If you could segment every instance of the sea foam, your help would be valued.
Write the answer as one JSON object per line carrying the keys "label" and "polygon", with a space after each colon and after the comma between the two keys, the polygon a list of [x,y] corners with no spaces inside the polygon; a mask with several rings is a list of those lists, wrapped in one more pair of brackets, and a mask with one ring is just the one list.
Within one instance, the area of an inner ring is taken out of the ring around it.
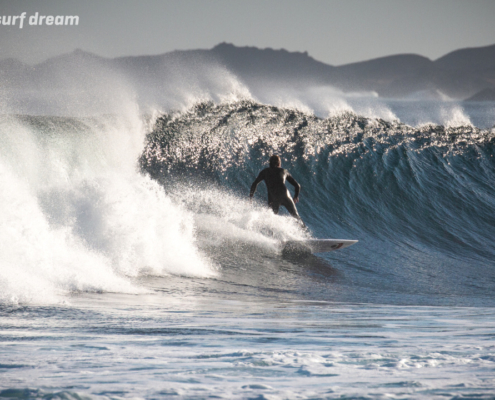
{"label": "sea foam", "polygon": [[136,165],[137,155],[141,152],[144,126],[137,117],[108,116],[88,119],[71,119],[16,117],[2,117],[0,124],[2,134],[0,171],[1,193],[1,239],[0,300],[4,302],[23,303],[27,302],[46,303],[60,300],[60,294],[82,291],[98,291],[136,293],[144,291],[131,282],[130,278],[145,274],[165,275],[169,273],[203,277],[215,275],[215,267],[195,248],[194,223],[190,213],[172,202],[161,186],[140,173]]}

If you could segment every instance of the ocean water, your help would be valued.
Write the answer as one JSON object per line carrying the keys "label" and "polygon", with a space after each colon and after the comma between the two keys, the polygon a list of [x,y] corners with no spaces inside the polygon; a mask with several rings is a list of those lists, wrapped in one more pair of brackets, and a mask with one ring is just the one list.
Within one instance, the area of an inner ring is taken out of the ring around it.
{"label": "ocean water", "polygon": [[[0,398],[47,399],[131,398],[322,399],[495,398],[495,218],[494,103],[464,105],[450,101],[392,101],[357,96],[331,103],[327,88],[283,98],[272,93],[242,98],[200,98],[193,106],[146,113],[131,101],[119,112],[87,115],[45,115],[6,113],[0,117]],[[310,231],[305,231],[287,214],[274,215],[266,206],[266,191],[261,183],[253,203],[248,200],[249,187],[271,153],[281,154],[284,166],[303,185],[298,210]],[[283,241],[312,237],[360,240],[350,248],[324,254],[282,255]]]}

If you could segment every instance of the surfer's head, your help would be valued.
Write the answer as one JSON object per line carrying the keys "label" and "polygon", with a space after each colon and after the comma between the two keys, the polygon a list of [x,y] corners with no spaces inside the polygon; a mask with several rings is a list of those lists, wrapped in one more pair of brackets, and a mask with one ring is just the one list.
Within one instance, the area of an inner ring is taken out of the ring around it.
{"label": "surfer's head", "polygon": [[279,156],[277,155],[272,155],[269,160],[269,163],[270,167],[280,167],[281,165],[281,160]]}

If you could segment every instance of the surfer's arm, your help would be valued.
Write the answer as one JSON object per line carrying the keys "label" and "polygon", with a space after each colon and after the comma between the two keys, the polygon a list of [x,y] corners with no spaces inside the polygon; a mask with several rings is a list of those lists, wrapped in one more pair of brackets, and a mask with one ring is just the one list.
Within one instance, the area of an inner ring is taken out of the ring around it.
{"label": "surfer's arm", "polygon": [[251,199],[253,197],[258,185],[264,178],[264,171],[265,170],[261,171],[256,179],[253,183],[250,190],[250,195]]}
{"label": "surfer's arm", "polygon": [[295,203],[297,203],[299,199],[298,199],[301,187],[301,186],[288,172],[286,179],[289,183],[293,185],[295,189],[295,193],[293,198]]}

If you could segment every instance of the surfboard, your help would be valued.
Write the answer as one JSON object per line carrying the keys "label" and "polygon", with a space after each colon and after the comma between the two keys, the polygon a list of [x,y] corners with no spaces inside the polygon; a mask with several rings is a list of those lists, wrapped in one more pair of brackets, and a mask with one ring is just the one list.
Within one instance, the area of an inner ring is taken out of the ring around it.
{"label": "surfboard", "polygon": [[307,239],[309,240],[293,241],[285,241],[284,243],[283,252],[285,253],[289,252],[304,253],[320,253],[333,251],[345,248],[350,246],[358,242],[358,240],[332,239]]}

